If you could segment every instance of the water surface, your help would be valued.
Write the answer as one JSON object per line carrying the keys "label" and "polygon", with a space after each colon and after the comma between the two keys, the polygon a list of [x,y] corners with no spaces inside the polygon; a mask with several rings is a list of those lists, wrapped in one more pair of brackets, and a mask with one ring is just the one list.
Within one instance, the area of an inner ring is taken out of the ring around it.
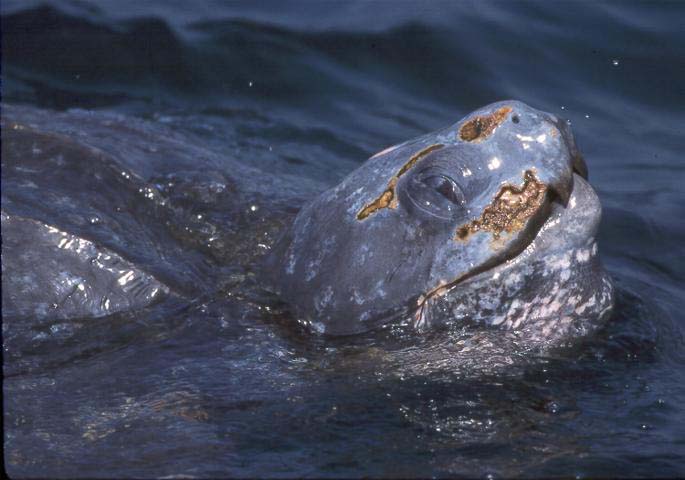
{"label": "water surface", "polygon": [[[3,317],[5,469],[14,477],[98,477],[419,476],[685,476],[685,301],[683,115],[685,104],[685,8],[679,3],[314,2],[309,4],[122,1],[4,1],[2,7],[2,91],[4,112],[87,141],[112,155],[113,165],[75,164],[67,175],[3,172],[3,208],[84,234],[151,271],[177,293],[139,311],[72,320],[44,322]],[[569,119],[605,210],[598,245],[619,292],[616,314],[599,334],[544,358],[525,358],[506,369],[450,362],[449,331],[411,338],[386,332],[344,340],[320,339],[293,328],[283,307],[254,287],[254,261],[307,197],[334,184],[377,150],[452,123],[483,104],[512,97]],[[82,180],[95,172],[103,176],[101,185]]]}

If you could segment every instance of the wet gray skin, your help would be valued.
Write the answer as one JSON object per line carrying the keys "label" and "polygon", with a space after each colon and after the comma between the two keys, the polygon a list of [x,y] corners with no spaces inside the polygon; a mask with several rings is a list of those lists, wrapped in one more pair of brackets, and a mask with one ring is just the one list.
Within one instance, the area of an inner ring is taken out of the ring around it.
{"label": "wet gray skin", "polygon": [[601,324],[613,305],[612,285],[600,264],[594,239],[602,210],[586,178],[588,172],[565,122],[513,100],[485,106],[454,125],[376,154],[339,184],[304,205],[295,218],[295,208],[322,190],[321,185],[301,178],[268,175],[215,153],[165,127],[129,117],[81,112],[59,113],[6,105],[3,110],[2,297],[4,317],[30,317],[37,321],[100,316],[141,308],[169,297],[192,299],[222,291],[224,283],[239,282],[254,297],[257,287],[276,290],[297,320],[326,335],[345,335],[369,331],[381,325],[408,325],[421,331],[440,324],[493,326],[482,332],[512,331],[534,342],[549,344],[588,333]]}
{"label": "wet gray skin", "polygon": [[419,330],[443,323],[477,323],[524,333],[527,338],[546,340],[586,334],[601,324],[613,307],[613,287],[598,258],[595,238],[602,211],[596,194],[587,181],[587,169],[565,121],[516,101],[503,101],[483,107],[448,127],[377,153],[337,185],[304,206],[268,260],[268,278],[301,322],[324,334],[343,335],[367,331],[387,323],[410,324]]}
{"label": "wet gray skin", "polygon": [[2,302],[4,325],[44,324],[58,320],[101,317],[143,308],[172,298],[184,303],[215,295],[227,285],[249,278],[247,269],[271,244],[274,238],[295,215],[289,212],[322,189],[320,185],[286,176],[263,176],[263,172],[203,146],[201,139],[188,137],[184,130],[176,130],[166,125],[112,113],[82,111],[58,112],[21,106],[2,105]]}

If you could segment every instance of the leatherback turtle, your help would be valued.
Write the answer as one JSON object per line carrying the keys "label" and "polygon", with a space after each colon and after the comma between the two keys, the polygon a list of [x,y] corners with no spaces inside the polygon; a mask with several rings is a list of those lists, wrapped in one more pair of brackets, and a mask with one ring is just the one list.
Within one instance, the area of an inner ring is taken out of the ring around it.
{"label": "leatherback turtle", "polygon": [[483,107],[451,126],[376,153],[335,187],[326,191],[305,206],[274,249],[266,272],[282,297],[291,305],[297,317],[319,332],[335,335],[363,332],[388,322],[407,322],[420,329],[447,322],[478,322],[499,328],[525,331],[527,336],[546,338],[587,333],[608,316],[613,304],[613,285],[599,262],[595,237],[602,213],[598,198],[587,180],[587,168],[567,123],[551,114],[539,111],[517,101],[503,101]]}
{"label": "leatherback turtle", "polygon": [[[43,318],[93,317],[143,307],[166,296],[193,297],[225,273],[207,271],[206,264],[185,253],[211,245],[210,254],[221,256],[226,275],[233,275],[230,264],[251,265],[260,286],[278,293],[300,323],[327,335],[357,334],[388,324],[407,325],[420,330],[448,323],[474,324],[521,332],[529,339],[551,339],[585,334],[601,324],[613,306],[613,287],[600,262],[595,239],[601,213],[600,202],[587,180],[587,168],[565,121],[516,101],[503,101],[480,108],[452,126],[380,151],[331,189],[295,178],[272,178],[237,162],[225,175],[225,160],[152,123],[122,116],[84,112],[58,113],[8,105],[3,109],[2,298],[4,315]],[[179,206],[189,199],[218,206],[194,224]],[[204,177],[167,170],[201,161],[214,169]],[[254,201],[262,205],[259,222],[246,217],[241,206]],[[259,184],[240,180],[261,177]],[[121,246],[137,245],[123,254]],[[305,205],[297,212],[292,204]]]}

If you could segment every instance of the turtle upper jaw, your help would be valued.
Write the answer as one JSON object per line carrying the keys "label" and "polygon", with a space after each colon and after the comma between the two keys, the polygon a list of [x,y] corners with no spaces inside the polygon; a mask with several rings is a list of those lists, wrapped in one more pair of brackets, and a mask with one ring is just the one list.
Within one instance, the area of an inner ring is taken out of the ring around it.
{"label": "turtle upper jaw", "polygon": [[573,178],[573,187],[567,202],[563,203],[557,198],[549,203],[545,218],[525,246],[519,247],[519,252],[493,268],[507,268],[511,265],[536,260],[550,254],[586,247],[594,243],[601,219],[601,206],[598,196],[590,184],[580,174],[574,173]]}
{"label": "turtle upper jaw", "polygon": [[580,174],[574,173],[573,189],[568,201],[565,205],[558,202],[552,202],[550,215],[542,226],[532,243],[538,253],[566,250],[585,246],[594,241],[600,224],[602,211],[599,199],[594,189]]}
{"label": "turtle upper jaw", "polygon": [[442,295],[456,287],[488,274],[525,262],[534,260],[548,254],[587,246],[593,242],[601,219],[601,206],[594,190],[586,180],[577,173],[573,173],[570,192],[565,203],[553,190],[548,190],[544,200],[532,216],[528,218],[520,231],[516,232],[508,242],[499,241],[493,237],[489,242],[490,247],[500,251],[498,253],[447,282],[442,282],[419,297],[418,305],[420,310],[431,297]]}

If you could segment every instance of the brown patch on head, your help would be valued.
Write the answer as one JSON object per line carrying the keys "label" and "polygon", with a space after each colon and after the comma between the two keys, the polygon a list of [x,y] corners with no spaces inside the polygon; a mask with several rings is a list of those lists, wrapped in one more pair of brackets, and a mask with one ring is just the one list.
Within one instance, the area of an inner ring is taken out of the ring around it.
{"label": "brown patch on head", "polygon": [[510,185],[503,185],[489,206],[484,209],[480,217],[457,228],[455,240],[466,241],[471,234],[480,231],[487,231],[492,233],[496,241],[502,232],[512,233],[523,228],[526,222],[540,207],[543,203],[547,189],[546,185],[538,180],[533,170],[526,170],[523,176],[524,182],[521,187]]}
{"label": "brown patch on head", "polygon": [[[547,190],[547,186],[536,178],[534,170],[524,171],[523,177],[524,183],[520,187],[509,185],[502,186],[490,205],[486,207],[480,217],[458,228],[454,240],[467,241],[471,234],[480,230],[492,232],[496,242],[503,231],[509,233],[523,228],[527,220],[537,212],[544,202]],[[464,273],[447,283],[440,281],[438,285],[418,298],[415,316],[415,324],[425,321],[426,307],[431,299],[445,294],[457,285],[467,279],[478,275],[492,266],[486,262]]]}
{"label": "brown patch on head", "polygon": [[396,198],[395,189],[400,176],[401,176],[414,166],[419,160],[433,151],[441,148],[445,145],[439,144],[434,144],[423,149],[413,155],[389,181],[386,190],[376,199],[372,202],[366,205],[357,215],[357,220],[363,220],[379,210],[383,208],[397,208],[398,203]]}
{"label": "brown patch on head", "polygon": [[492,134],[497,126],[501,124],[512,110],[511,107],[505,106],[488,115],[475,117],[463,124],[459,130],[459,139],[470,142],[480,142]]}
{"label": "brown patch on head", "polygon": [[358,213],[357,218],[359,220],[363,220],[380,209],[389,207],[392,208],[396,208],[396,202],[394,198],[394,190],[397,180],[394,176],[389,183],[387,189],[375,200],[367,205]]}

